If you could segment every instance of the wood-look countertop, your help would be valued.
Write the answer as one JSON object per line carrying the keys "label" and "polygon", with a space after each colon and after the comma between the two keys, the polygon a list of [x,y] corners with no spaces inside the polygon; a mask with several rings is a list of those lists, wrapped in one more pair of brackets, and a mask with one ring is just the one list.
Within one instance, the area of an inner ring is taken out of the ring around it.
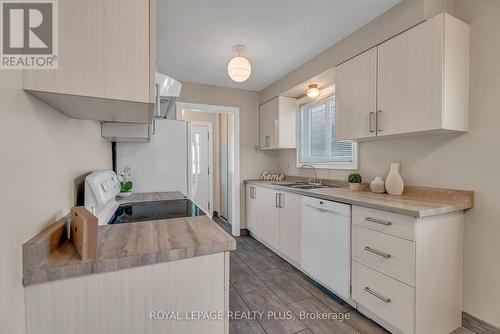
{"label": "wood-look countertop", "polygon": [[283,184],[290,183],[285,181],[280,182],[276,182],[256,180],[247,180],[245,183],[316,198],[381,210],[414,217],[425,217],[448,213],[472,208],[474,200],[474,193],[470,191],[444,189],[423,187],[408,187],[408,193],[401,196],[394,196],[386,194],[378,194],[367,191],[352,191],[348,188],[344,187],[330,187],[307,190],[303,190],[284,186]]}
{"label": "wood-look countertop", "polygon": [[[199,256],[228,251],[236,249],[236,241],[219,226],[207,216],[197,216],[123,224],[98,226],[98,240],[97,259],[81,260],[78,254],[70,241],[66,240],[66,217],[53,224],[29,241],[23,245],[23,284],[27,285],[97,273],[108,272],[140,266],[179,260]],[[173,199],[185,198],[181,193],[154,193],[150,194],[137,194],[119,200],[126,203],[138,201]]]}
{"label": "wood-look countertop", "polygon": [[182,193],[177,191],[172,192],[168,192],[138,193],[134,193],[127,197],[117,197],[116,201],[121,204],[124,203],[131,203],[144,202],[153,201],[174,200],[187,198]]}

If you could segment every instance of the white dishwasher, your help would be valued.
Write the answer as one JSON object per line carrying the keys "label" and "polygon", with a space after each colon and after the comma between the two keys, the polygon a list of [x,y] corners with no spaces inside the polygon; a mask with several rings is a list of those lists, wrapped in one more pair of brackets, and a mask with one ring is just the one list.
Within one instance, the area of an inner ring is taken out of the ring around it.
{"label": "white dishwasher", "polygon": [[350,299],[351,263],[351,206],[345,204],[308,197],[303,197],[303,202],[301,236],[301,259],[303,269],[314,279],[344,299]]}

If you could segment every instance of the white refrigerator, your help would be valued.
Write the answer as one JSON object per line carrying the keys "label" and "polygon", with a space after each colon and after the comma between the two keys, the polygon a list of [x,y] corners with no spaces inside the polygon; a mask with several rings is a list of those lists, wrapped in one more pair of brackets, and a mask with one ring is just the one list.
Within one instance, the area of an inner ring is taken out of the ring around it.
{"label": "white refrigerator", "polygon": [[155,122],[155,132],[151,137],[150,143],[128,143],[118,142],[116,145],[116,162],[117,172],[120,172],[126,165],[134,170],[134,186],[133,191],[137,193],[148,192],[179,191],[186,195],[188,194],[188,129],[187,122],[174,120],[158,119]]}

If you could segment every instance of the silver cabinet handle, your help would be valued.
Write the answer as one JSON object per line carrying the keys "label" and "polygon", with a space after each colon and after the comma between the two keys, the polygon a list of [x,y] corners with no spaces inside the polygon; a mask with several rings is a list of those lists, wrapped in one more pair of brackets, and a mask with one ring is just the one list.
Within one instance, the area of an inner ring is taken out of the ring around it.
{"label": "silver cabinet handle", "polygon": [[368,246],[367,246],[363,248],[365,250],[372,253],[382,257],[387,258],[385,259],[391,258],[391,255],[377,250],[372,248]]}
{"label": "silver cabinet handle", "polygon": [[255,187],[251,186],[250,189],[250,197],[251,199],[255,199]]}
{"label": "silver cabinet handle", "polygon": [[280,207],[279,204],[279,193],[276,193],[275,196],[275,206],[279,208]]}
{"label": "silver cabinet handle", "polygon": [[373,112],[369,112],[369,131],[370,133],[374,133],[376,131],[373,128],[373,121],[372,123],[373,116],[377,116],[375,114],[375,112],[371,111]]}
{"label": "silver cabinet handle", "polygon": [[380,129],[379,122],[380,124],[379,120],[379,116],[381,112],[382,114],[382,110],[378,110],[376,114],[376,126],[377,132],[382,132],[382,129]]}
{"label": "silver cabinet handle", "polygon": [[391,226],[392,224],[392,222],[380,220],[375,218],[369,217],[365,217],[365,221],[370,222],[387,226]]}
{"label": "silver cabinet handle", "polygon": [[283,203],[284,203],[283,197],[284,199],[284,195],[280,193],[278,198],[279,198],[278,204],[279,202],[279,208],[283,208],[284,207]]}
{"label": "silver cabinet handle", "polygon": [[270,137],[271,136],[267,135],[265,137],[265,147],[270,147]]}
{"label": "silver cabinet handle", "polygon": [[386,298],[375,292],[368,287],[365,287],[364,290],[365,291],[371,294],[381,300],[385,302],[386,303],[390,303],[392,299]]}
{"label": "silver cabinet handle", "polygon": [[159,116],[161,115],[160,110],[160,97],[159,88],[159,84],[155,84],[156,103],[156,116],[160,117]]}

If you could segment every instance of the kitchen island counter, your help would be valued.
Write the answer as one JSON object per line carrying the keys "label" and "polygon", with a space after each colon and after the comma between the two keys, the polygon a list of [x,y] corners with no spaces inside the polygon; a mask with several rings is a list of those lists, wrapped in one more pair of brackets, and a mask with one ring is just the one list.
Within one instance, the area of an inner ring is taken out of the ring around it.
{"label": "kitchen island counter", "polygon": [[[23,245],[23,284],[27,285],[91,274],[107,272],[147,265],[178,260],[234,250],[237,242],[219,226],[207,216],[188,217],[140,222],[135,223],[98,226],[98,242],[96,259],[82,260],[70,241],[66,240],[66,221],[70,217],[66,216],[47,228],[32,239]],[[127,198],[120,199],[119,202],[126,203],[138,201],[174,199],[185,198],[181,193],[153,193],[149,194],[134,194]]]}

